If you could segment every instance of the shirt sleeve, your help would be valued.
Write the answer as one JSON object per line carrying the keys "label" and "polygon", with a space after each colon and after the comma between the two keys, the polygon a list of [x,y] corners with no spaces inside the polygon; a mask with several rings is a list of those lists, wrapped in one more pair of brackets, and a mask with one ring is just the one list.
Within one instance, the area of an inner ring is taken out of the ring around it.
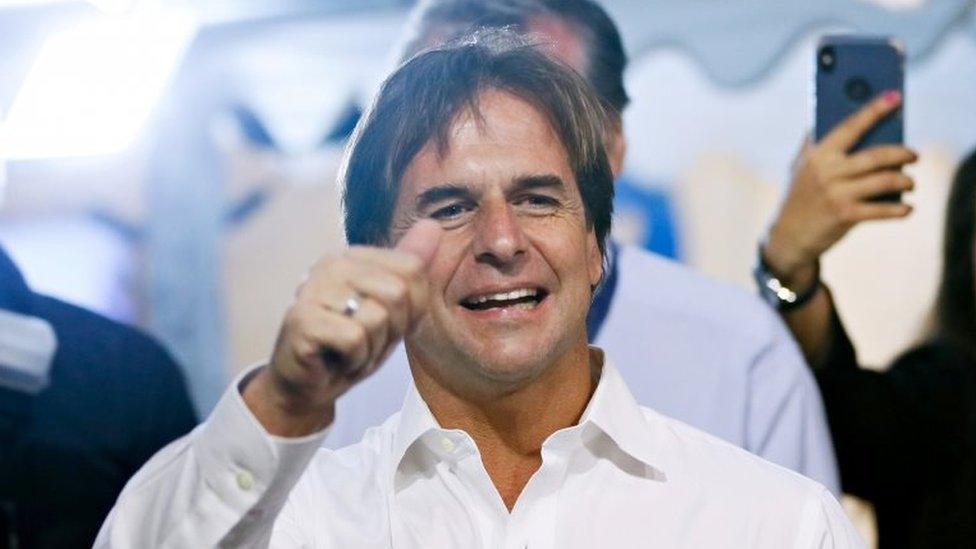
{"label": "shirt sleeve", "polygon": [[749,371],[748,404],[746,430],[747,449],[768,460],[800,473],[824,485],[835,495],[840,495],[840,483],[833,446],[824,408],[816,382],[796,344],[780,319],[770,312],[771,338],[769,343],[755,358]]}
{"label": "shirt sleeve", "polygon": [[244,403],[238,388],[240,381],[256,371],[252,370],[241,377],[227,390],[208,420],[189,434],[164,447],[129,481],[103,525],[94,545],[98,548],[163,547],[169,548],[226,546],[239,547],[267,547],[274,534],[275,546],[300,546],[300,536],[286,528],[276,528],[275,522],[291,490],[320,446],[328,430],[300,438],[273,437],[266,432]]}

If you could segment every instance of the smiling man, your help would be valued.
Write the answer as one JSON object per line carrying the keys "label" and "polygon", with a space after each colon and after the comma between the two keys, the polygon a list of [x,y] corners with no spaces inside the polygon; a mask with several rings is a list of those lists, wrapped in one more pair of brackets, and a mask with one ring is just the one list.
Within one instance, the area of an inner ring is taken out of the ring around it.
{"label": "smiling man", "polygon": [[[587,316],[588,341],[607,352],[638,402],[820,482],[839,495],[840,491],[833,449],[819,392],[796,344],[783,322],[755,295],[704,276],[683,265],[611,238],[606,243],[606,273]],[[628,150],[624,118],[630,100],[623,81],[628,62],[616,25],[600,4],[592,0],[423,0],[416,3],[400,55],[404,60],[427,48],[480,28],[505,28],[538,37],[542,51],[572,67],[584,77],[609,113],[611,129],[608,150],[611,167],[619,176]],[[337,418],[324,444],[336,449],[360,440],[365,430],[391,415],[401,403],[410,375],[405,348],[400,345],[376,376],[352,389],[337,405]],[[651,124],[655,121],[631,120],[640,124]]]}
{"label": "smiling man", "polygon": [[[465,548],[702,547],[755,548],[860,547],[860,541],[826,488],[680,423],[638,406],[608,357],[587,343],[586,317],[594,289],[603,275],[604,245],[610,226],[612,175],[602,141],[609,127],[602,108],[580,76],[505,33],[484,35],[418,55],[391,75],[355,135],[344,175],[347,235],[356,248],[316,264],[287,314],[270,363],[235,381],[204,426],[159,453],[130,483],[104,525],[96,547],[386,547]],[[377,369],[400,338],[405,339],[413,382],[401,410],[354,445],[335,451],[320,448],[341,394]]]}

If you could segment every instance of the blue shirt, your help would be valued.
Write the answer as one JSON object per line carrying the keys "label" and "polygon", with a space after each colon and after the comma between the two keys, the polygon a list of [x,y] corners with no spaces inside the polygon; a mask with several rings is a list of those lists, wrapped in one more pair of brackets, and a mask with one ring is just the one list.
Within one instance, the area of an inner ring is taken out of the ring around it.
{"label": "blue shirt", "polygon": [[[634,247],[614,246],[609,273],[617,272],[604,317],[596,331],[592,317],[588,323],[594,344],[613,356],[618,369],[639,403],[696,427],[819,482],[838,495],[839,482],[833,449],[819,392],[794,340],[778,316],[755,295],[709,278],[679,264]],[[333,429],[325,444],[334,449],[358,442],[367,428],[379,424],[400,408],[411,379],[402,345],[376,373],[339,399]],[[590,315],[600,314],[599,295]]]}

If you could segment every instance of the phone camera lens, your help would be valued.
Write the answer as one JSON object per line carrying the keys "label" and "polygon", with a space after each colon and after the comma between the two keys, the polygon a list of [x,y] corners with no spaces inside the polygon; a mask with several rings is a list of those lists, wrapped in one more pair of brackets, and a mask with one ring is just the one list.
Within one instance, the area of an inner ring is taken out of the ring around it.
{"label": "phone camera lens", "polygon": [[861,78],[856,77],[848,80],[845,85],[845,92],[850,100],[861,103],[869,99],[873,94],[873,90],[868,82]]}
{"label": "phone camera lens", "polygon": [[821,68],[826,71],[830,71],[833,69],[836,62],[836,56],[834,48],[831,46],[825,46],[819,51],[818,58]]}

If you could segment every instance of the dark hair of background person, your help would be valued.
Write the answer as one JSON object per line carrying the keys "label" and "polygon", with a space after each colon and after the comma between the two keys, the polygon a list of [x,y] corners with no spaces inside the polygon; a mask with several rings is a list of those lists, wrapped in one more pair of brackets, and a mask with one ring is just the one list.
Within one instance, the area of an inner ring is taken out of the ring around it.
{"label": "dark hair of background person", "polygon": [[934,335],[966,353],[971,360],[976,361],[976,263],[974,259],[974,246],[976,242],[976,149],[959,165],[947,201],[943,251],[943,265],[942,276],[937,296]]}
{"label": "dark hair of background person", "polygon": [[458,42],[432,49],[413,57],[394,72],[384,83],[374,103],[354,131],[340,178],[342,187],[346,237],[350,244],[384,245],[390,243],[390,225],[402,175],[416,154],[433,138],[443,155],[448,149],[450,127],[457,115],[467,108],[478,117],[478,98],[485,91],[496,90],[512,94],[534,106],[547,120],[564,147],[582,199],[588,226],[594,229],[602,253],[611,226],[613,177],[604,146],[608,125],[607,115],[588,85],[575,71],[548,58],[526,39],[513,32],[495,30],[478,32]]}
{"label": "dark hair of background person", "polygon": [[606,108],[619,117],[629,102],[623,81],[623,73],[628,61],[617,28],[603,8],[593,0],[426,0],[415,10],[415,17],[410,26],[412,30],[402,50],[402,61],[431,46],[448,41],[479,28],[500,28],[509,26],[520,32],[530,31],[532,18],[553,16],[569,24],[582,41],[587,56],[584,74]]}

